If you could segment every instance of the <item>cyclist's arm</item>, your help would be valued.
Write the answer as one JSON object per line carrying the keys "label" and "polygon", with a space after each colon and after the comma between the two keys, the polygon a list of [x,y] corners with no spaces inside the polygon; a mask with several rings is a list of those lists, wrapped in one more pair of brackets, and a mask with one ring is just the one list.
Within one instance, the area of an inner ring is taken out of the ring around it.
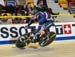
{"label": "cyclist's arm", "polygon": [[31,18],[28,24],[29,27],[32,23],[33,23],[36,18],[38,18],[37,15],[31,15],[33,16],[32,19]]}
{"label": "cyclist's arm", "polygon": [[29,27],[34,21],[34,19],[30,19],[29,23],[28,24]]}
{"label": "cyclist's arm", "polygon": [[35,34],[39,32],[42,26],[40,24],[37,29],[32,33]]}

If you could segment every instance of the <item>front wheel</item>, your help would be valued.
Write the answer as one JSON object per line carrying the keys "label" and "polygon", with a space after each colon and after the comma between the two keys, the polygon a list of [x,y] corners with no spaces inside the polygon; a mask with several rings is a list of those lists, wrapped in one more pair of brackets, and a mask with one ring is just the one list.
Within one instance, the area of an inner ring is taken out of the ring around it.
{"label": "front wheel", "polygon": [[45,37],[41,37],[39,43],[40,46],[43,47],[44,47],[52,43],[54,40],[56,36],[56,33],[54,32],[49,32]]}
{"label": "front wheel", "polygon": [[22,48],[26,46],[31,42],[28,40],[27,39],[25,36],[21,36],[17,39],[16,43],[16,47],[21,48]]}

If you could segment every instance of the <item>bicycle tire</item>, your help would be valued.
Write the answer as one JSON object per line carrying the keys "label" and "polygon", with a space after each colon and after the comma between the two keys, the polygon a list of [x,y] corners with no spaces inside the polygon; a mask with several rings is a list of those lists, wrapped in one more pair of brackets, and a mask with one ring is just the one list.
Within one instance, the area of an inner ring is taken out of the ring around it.
{"label": "bicycle tire", "polygon": [[[56,33],[55,32],[49,32],[48,35],[46,36],[47,37],[47,39],[41,41],[40,39],[39,44],[41,47],[44,47],[50,44],[53,42],[56,36]],[[48,36],[48,37],[47,36]]]}

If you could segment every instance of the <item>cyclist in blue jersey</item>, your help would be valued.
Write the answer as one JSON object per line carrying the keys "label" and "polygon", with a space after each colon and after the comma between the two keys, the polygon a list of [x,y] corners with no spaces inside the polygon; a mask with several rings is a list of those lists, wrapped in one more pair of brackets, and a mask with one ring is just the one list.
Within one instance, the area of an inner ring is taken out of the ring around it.
{"label": "cyclist in blue jersey", "polygon": [[[37,19],[39,24],[37,29],[32,33],[35,34],[40,31],[41,27],[45,26],[43,27],[45,27],[51,23],[53,21],[49,19],[51,18],[51,17],[49,13],[45,11],[43,12],[39,12],[38,14],[38,18]],[[36,18],[33,17],[30,21],[29,20],[28,26],[30,26]]]}
{"label": "cyclist in blue jersey", "polygon": [[39,24],[37,29],[33,32],[32,31],[31,36],[33,36],[37,33],[40,32],[42,36],[43,35],[45,34],[44,29],[46,27],[54,21],[52,20],[51,19],[51,14],[53,13],[49,12],[49,9],[45,9],[45,11],[41,11],[36,15],[33,16],[33,17],[29,22],[27,26],[29,27],[34,21],[36,19],[37,19]]}

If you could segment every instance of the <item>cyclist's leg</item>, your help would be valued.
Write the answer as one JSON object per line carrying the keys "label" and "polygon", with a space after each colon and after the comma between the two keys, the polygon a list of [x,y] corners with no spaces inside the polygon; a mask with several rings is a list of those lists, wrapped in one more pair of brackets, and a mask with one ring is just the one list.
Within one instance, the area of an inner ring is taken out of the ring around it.
{"label": "cyclist's leg", "polygon": [[31,33],[31,38],[33,39],[31,39],[33,43],[37,43],[35,42],[39,41],[39,37],[35,37],[36,33],[38,33],[40,30],[42,26],[40,24],[37,29],[35,31]]}
{"label": "cyclist's leg", "polygon": [[35,30],[33,33],[34,34],[38,33],[41,29],[42,25],[38,25],[38,28],[36,29]]}
{"label": "cyclist's leg", "polygon": [[49,26],[51,26],[51,22],[47,22],[45,23],[44,23],[43,27],[46,35],[47,32],[49,32]]}
{"label": "cyclist's leg", "polygon": [[51,22],[49,21],[45,23],[44,26],[45,28],[49,26],[50,24],[51,26]]}

